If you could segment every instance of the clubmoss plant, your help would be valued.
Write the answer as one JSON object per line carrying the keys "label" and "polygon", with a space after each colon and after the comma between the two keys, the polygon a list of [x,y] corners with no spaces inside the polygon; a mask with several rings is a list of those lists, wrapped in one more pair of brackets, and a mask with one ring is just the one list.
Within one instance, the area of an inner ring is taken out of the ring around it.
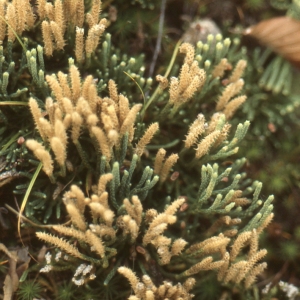
{"label": "clubmoss plant", "polygon": [[[155,79],[144,77],[145,68],[142,55],[134,58],[123,54],[112,45],[108,20],[101,15],[101,1],[48,1],[38,0],[35,9],[28,1],[11,1],[0,1],[0,14],[7,21],[0,24],[7,29],[7,36],[2,37],[1,68],[2,77],[1,90],[3,130],[1,129],[1,155],[7,172],[19,176],[13,192],[20,205],[19,223],[23,219],[27,227],[35,227],[34,251],[40,248],[39,265],[33,263],[27,269],[25,282],[19,286],[19,295],[24,295],[33,277],[37,276],[36,286],[43,285],[46,289],[34,291],[42,297],[55,297],[61,299],[91,299],[101,295],[102,299],[191,299],[205,293],[205,281],[218,282],[217,298],[223,290],[230,290],[234,287],[247,297],[251,296],[256,279],[268,266],[263,260],[268,250],[259,248],[259,236],[273,218],[273,195],[264,200],[260,196],[262,184],[247,177],[244,167],[247,160],[236,155],[250,125],[248,120],[234,124],[235,113],[246,102],[244,74],[247,67],[247,61],[244,51],[238,51],[239,44],[219,35],[208,35],[206,44],[199,41],[195,47],[188,43],[178,43],[165,74],[157,74]],[[70,282],[78,288],[78,294],[69,289]],[[16,290],[8,284],[6,294]],[[6,205],[12,211],[12,202]],[[58,288],[63,283],[64,291]],[[57,281],[52,279],[58,274]]]}

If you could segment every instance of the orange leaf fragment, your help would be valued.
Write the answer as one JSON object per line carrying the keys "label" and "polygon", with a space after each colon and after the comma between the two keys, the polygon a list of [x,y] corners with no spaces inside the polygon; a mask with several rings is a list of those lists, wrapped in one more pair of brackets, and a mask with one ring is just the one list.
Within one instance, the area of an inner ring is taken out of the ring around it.
{"label": "orange leaf fragment", "polygon": [[245,35],[249,35],[255,38],[262,44],[270,48],[284,57],[288,60],[300,66],[300,21],[285,16],[283,17],[271,18],[271,19],[263,21],[245,30]]}

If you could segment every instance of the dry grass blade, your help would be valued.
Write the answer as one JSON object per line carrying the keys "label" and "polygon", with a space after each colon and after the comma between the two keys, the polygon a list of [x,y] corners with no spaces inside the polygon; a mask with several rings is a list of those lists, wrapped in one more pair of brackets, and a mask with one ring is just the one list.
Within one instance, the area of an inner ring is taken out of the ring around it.
{"label": "dry grass blade", "polygon": [[276,52],[280,54],[287,59],[295,63],[300,64],[300,21],[284,16],[263,21],[247,29],[244,34],[252,36],[257,39],[260,43],[265,45],[271,48]]}

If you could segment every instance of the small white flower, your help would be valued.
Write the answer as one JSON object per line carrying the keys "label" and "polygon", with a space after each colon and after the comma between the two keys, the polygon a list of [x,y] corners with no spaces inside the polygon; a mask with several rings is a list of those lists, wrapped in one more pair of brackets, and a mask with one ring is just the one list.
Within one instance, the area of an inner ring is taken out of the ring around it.
{"label": "small white flower", "polygon": [[48,264],[41,269],[40,270],[39,272],[42,273],[47,273],[52,270],[53,266],[52,268],[52,265],[48,265]]}
{"label": "small white flower", "polygon": [[293,284],[289,284],[285,282],[281,281],[280,280],[279,285],[280,289],[285,292],[287,296],[290,300],[294,300],[297,295],[299,295],[299,289],[295,286]]}
{"label": "small white flower", "polygon": [[61,259],[62,253],[60,250],[59,253],[58,251],[55,257],[55,261],[59,261],[60,257]]}
{"label": "small white flower", "polygon": [[93,266],[91,265],[86,266],[83,270],[82,273],[84,275],[85,275],[89,273],[90,273],[91,269],[92,271]]}
{"label": "small white flower", "polygon": [[47,264],[50,264],[51,262],[52,256],[50,252],[47,252],[45,255],[45,257]]}
{"label": "small white flower", "polygon": [[73,276],[72,281],[73,281],[75,285],[79,286],[84,284],[84,280],[85,279],[81,278],[78,280],[76,280]]}
{"label": "small white flower", "polygon": [[269,283],[269,285],[268,283],[262,291],[263,294],[267,294],[268,293],[271,286],[271,283]]}
{"label": "small white flower", "polygon": [[81,274],[86,267],[86,264],[83,264],[79,265],[74,274],[74,277],[76,277]]}

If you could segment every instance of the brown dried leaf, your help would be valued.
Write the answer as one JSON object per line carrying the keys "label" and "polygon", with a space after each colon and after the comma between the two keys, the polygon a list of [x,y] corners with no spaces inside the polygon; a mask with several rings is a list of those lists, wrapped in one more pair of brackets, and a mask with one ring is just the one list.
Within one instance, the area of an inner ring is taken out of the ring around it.
{"label": "brown dried leaf", "polygon": [[286,16],[282,17],[272,18],[271,19],[263,21],[245,30],[245,35],[250,35],[257,39],[260,43],[265,45],[269,47],[287,59],[297,64],[300,64],[300,21]]}
{"label": "brown dried leaf", "polygon": [[2,299],[7,300],[11,300],[13,295],[13,287],[11,278],[9,274],[7,274],[5,278],[3,289],[4,294],[4,298]]}
{"label": "brown dried leaf", "polygon": [[19,279],[20,277],[21,279],[22,274],[28,269],[31,258],[29,255],[28,251],[28,247],[26,247],[17,250],[18,260],[18,265],[16,269],[16,273]]}
{"label": "brown dried leaf", "polygon": [[9,265],[8,274],[7,274],[5,279],[3,288],[4,296],[3,300],[11,300],[14,292],[18,289],[19,283],[19,278],[22,276],[23,272],[27,270],[29,265],[30,259],[32,259],[28,255],[28,248],[22,248],[15,250],[9,251],[6,247],[5,245],[0,243],[0,251],[3,251],[8,257],[9,255],[9,261],[8,259]]}
{"label": "brown dried leaf", "polygon": [[[19,283],[19,278],[17,272],[16,274],[17,261],[15,259],[11,258],[9,258],[9,268],[8,272],[11,280],[12,291],[15,292],[17,290]],[[14,256],[16,256],[18,251],[14,250],[10,253]]]}
{"label": "brown dried leaf", "polygon": [[16,263],[17,262],[18,258],[17,254],[8,250],[7,248],[4,244],[0,243],[0,251],[4,252],[8,257],[13,259]]}

